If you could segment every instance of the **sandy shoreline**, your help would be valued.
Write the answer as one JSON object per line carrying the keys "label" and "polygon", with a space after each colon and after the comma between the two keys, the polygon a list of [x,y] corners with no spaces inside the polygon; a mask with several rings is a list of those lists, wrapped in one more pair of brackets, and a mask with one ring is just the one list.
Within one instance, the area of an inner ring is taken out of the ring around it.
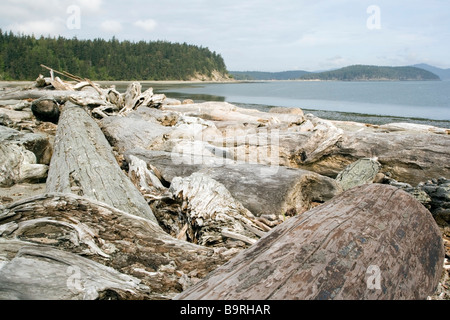
{"label": "sandy shoreline", "polygon": [[[138,82],[142,84],[152,84],[150,83],[159,84],[203,84],[226,83],[236,83],[257,82],[255,81],[242,81],[238,80],[220,81],[179,81],[181,80],[154,81],[150,80],[146,81],[141,80],[113,81],[115,80],[109,81],[100,81],[92,80],[101,85],[106,85],[114,83],[121,84],[125,84],[134,82]],[[25,86],[32,85],[36,82],[32,81],[0,81],[0,88],[4,87],[21,86]]]}
{"label": "sandy shoreline", "polygon": [[[435,120],[426,118],[414,117],[381,115],[369,114],[354,112],[323,110],[319,108],[310,108],[302,107],[305,112],[312,113],[327,120],[340,121],[352,121],[362,123],[367,123],[376,125],[399,122],[406,122],[433,126],[443,128],[450,129],[449,121],[445,120]],[[284,83],[295,82],[314,82],[317,80],[238,80],[216,81],[203,81],[199,80],[185,81],[172,80],[168,81],[145,81],[132,80],[128,81],[93,81],[102,87],[106,88],[114,86],[121,93],[125,92],[128,85],[134,82],[138,82],[146,88],[153,87],[155,91],[171,88],[176,91],[177,86],[188,86],[218,84],[235,84],[258,83],[269,83],[280,82]],[[34,85],[35,81],[0,81],[0,94],[8,89],[17,90],[28,88]],[[240,106],[258,109],[258,105],[264,107],[272,105],[263,105],[233,102],[231,103]],[[199,102],[204,102],[199,97]],[[177,99],[177,95],[171,98]]]}

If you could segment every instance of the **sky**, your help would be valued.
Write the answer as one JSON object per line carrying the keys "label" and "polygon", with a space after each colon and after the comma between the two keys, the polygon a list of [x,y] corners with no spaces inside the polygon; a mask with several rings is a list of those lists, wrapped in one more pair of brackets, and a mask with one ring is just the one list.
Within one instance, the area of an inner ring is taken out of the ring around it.
{"label": "sky", "polygon": [[139,41],[153,41],[160,40],[198,45],[221,54],[229,71],[276,71],[297,70],[316,71],[333,69],[355,64],[398,66],[426,63],[443,68],[450,68],[450,0],[444,0],[369,0],[152,0],[126,0],[1,0],[0,5],[0,29],[17,33],[84,39],[102,38],[108,40],[114,37],[120,40]]}

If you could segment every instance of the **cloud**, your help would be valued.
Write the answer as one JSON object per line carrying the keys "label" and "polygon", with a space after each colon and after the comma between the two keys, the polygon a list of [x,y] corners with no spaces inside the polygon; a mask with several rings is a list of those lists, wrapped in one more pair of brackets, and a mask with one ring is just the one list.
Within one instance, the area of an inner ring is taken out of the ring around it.
{"label": "cloud", "polygon": [[35,17],[47,18],[57,16],[61,11],[65,11],[65,7],[60,1],[52,0],[47,1],[39,0],[7,0],[0,2],[0,21],[5,22],[13,21],[17,24],[22,24],[26,23],[30,21],[38,20],[40,19]]}
{"label": "cloud", "polygon": [[[401,65],[414,61],[432,61],[442,66],[450,64],[448,54],[450,47],[448,40],[450,25],[448,0],[432,0],[427,2],[411,1],[406,5],[387,0],[369,1],[343,0],[281,0],[275,7],[273,0],[234,0],[220,1],[190,0],[188,5],[180,0],[151,1],[133,0],[122,1],[88,0],[0,0],[0,28],[5,31],[10,29],[21,33],[84,38],[109,38],[112,34],[123,40],[139,41],[145,39],[162,39],[174,42],[185,42],[210,48],[223,56],[228,67],[232,70],[244,70],[248,69],[277,71],[286,70],[294,66],[307,70],[315,70],[355,63]],[[366,9],[373,3],[381,8],[381,30],[369,30],[366,23],[370,16]],[[81,28],[71,29],[66,26],[71,16],[66,9],[72,5],[80,7]],[[149,15],[157,12],[152,19]]]}
{"label": "cloud", "polygon": [[101,0],[77,0],[78,3],[82,9],[88,11],[86,12],[94,13],[100,11],[101,7],[102,7],[103,1]]}
{"label": "cloud", "polygon": [[157,26],[157,22],[155,20],[151,19],[146,19],[148,20],[139,20],[134,23],[135,26],[140,28],[148,32],[150,32],[154,31]]}
{"label": "cloud", "polygon": [[47,36],[49,35],[54,36],[58,35],[58,34],[61,29],[61,25],[59,21],[46,19],[48,20],[33,21],[29,21],[22,23],[17,23],[9,25],[7,29],[12,31],[16,33],[21,33],[29,35],[42,36],[40,35]]}
{"label": "cloud", "polygon": [[122,31],[122,25],[120,22],[113,20],[107,20],[103,22],[102,22],[100,27],[103,31],[111,33],[117,33],[121,31]]}

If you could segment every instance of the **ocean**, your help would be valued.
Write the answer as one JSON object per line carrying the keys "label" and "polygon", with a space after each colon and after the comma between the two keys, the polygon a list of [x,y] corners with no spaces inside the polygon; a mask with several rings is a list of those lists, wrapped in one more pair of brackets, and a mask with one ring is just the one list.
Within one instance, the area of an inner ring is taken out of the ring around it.
{"label": "ocean", "polygon": [[[431,125],[444,128],[450,128],[450,81],[386,81],[372,82],[306,81],[261,81],[259,82],[212,83],[187,83],[167,84],[143,82],[143,90],[153,86],[155,93],[164,93],[168,97],[182,100],[191,99],[196,102],[213,101],[229,102],[240,107],[251,108],[266,111],[273,107],[300,108],[306,113],[311,113],[323,119],[352,121],[376,124],[383,124],[397,122],[405,122]],[[126,90],[125,86],[118,91]]]}

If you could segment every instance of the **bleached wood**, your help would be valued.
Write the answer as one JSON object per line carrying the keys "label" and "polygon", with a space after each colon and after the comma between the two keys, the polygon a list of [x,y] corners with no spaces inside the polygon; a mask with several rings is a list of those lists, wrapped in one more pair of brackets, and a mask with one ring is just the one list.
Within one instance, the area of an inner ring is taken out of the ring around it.
{"label": "bleached wood", "polygon": [[244,251],[199,283],[176,297],[181,300],[291,300],[295,299],[306,300],[399,300],[423,300],[434,293],[442,274],[445,253],[440,232],[429,211],[407,193],[394,187],[382,185],[367,185],[352,189],[325,204],[280,225],[250,248]]}
{"label": "bleached wood", "polygon": [[26,299],[53,300],[82,299],[86,300],[111,298],[129,300],[140,299],[170,299],[230,259],[235,254],[221,249],[211,249],[175,239],[166,234],[158,225],[149,220],[116,209],[103,203],[71,194],[45,194],[23,200],[0,208],[0,299]]}
{"label": "bleached wood", "polygon": [[63,109],[55,139],[55,148],[49,171],[47,182],[47,192],[73,193],[84,196],[107,203],[119,209],[157,222],[152,211],[145,200],[136,188],[120,168],[113,154],[112,149],[96,122],[91,118],[85,110],[80,107],[68,102]]}

